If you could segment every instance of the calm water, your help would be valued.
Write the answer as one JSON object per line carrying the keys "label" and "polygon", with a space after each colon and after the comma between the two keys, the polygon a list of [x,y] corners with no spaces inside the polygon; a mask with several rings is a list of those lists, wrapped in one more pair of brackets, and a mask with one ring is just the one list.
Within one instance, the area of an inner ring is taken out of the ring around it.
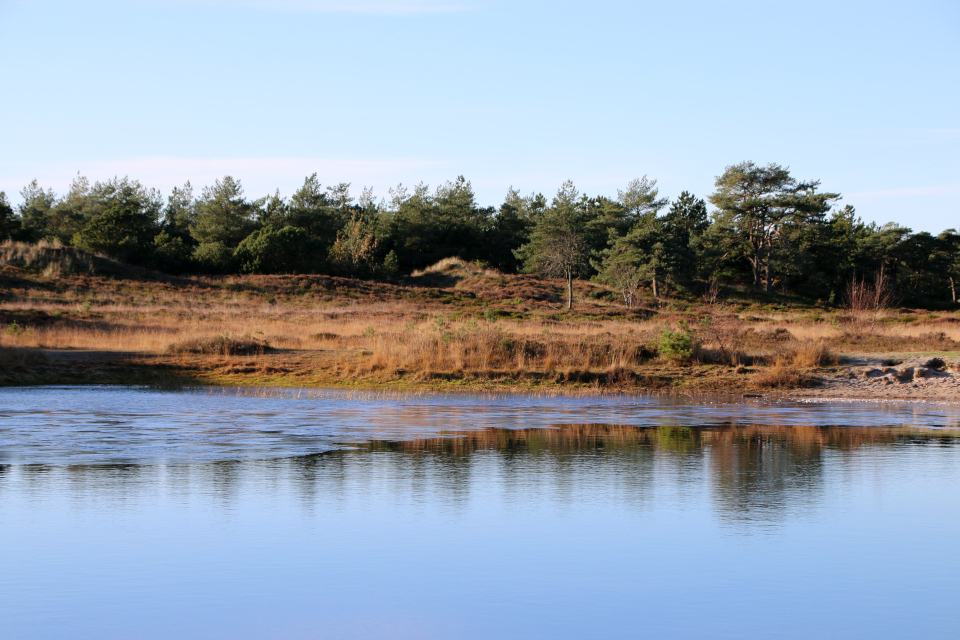
{"label": "calm water", "polygon": [[920,404],[722,402],[708,399],[601,399],[312,393],[166,392],[112,388],[0,389],[0,638],[959,638],[960,630],[960,408]]}

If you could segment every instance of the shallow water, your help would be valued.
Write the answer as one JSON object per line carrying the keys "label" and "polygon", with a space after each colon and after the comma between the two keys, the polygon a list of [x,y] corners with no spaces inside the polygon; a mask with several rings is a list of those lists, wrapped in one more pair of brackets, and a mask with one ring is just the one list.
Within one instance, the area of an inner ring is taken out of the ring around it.
{"label": "shallow water", "polygon": [[611,398],[214,391],[166,392],[120,388],[0,389],[0,637],[7,638],[755,638],[960,638],[960,551],[960,408],[933,404],[727,402],[716,398]]}

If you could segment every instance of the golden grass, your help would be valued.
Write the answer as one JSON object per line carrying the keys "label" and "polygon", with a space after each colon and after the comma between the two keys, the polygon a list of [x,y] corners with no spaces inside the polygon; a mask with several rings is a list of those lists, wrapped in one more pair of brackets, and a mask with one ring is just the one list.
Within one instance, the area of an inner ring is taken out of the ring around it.
{"label": "golden grass", "polygon": [[790,389],[811,386],[813,380],[808,375],[796,366],[789,363],[786,359],[778,358],[773,365],[755,375],[753,381],[756,386],[763,388]]}
{"label": "golden grass", "polygon": [[816,368],[824,366],[837,364],[838,360],[837,356],[831,352],[825,341],[806,339],[798,342],[790,347],[784,355],[784,359],[791,366],[801,368]]}
{"label": "golden grass", "polygon": [[[627,382],[637,377],[654,354],[659,330],[684,318],[695,331],[699,363],[733,366],[769,361],[770,371],[755,375],[764,386],[783,387],[807,381],[805,370],[837,364],[836,353],[960,349],[960,317],[885,310],[869,331],[854,333],[843,312],[809,311],[762,313],[719,305],[683,305],[646,316],[629,313],[608,301],[582,297],[571,315],[543,292],[561,291],[564,283],[485,271],[451,258],[423,273],[445,273],[461,268],[471,277],[447,288],[363,282],[320,276],[239,276],[141,281],[79,275],[48,278],[20,273],[0,306],[0,338],[7,347],[87,350],[152,354],[255,354],[216,346],[219,336],[242,336],[290,354],[320,352],[339,377],[395,376],[399,373],[485,377],[516,376],[532,372],[557,380]],[[491,320],[490,309],[508,311],[513,315]],[[599,286],[581,284],[581,292]],[[474,288],[464,294],[463,282]]]}

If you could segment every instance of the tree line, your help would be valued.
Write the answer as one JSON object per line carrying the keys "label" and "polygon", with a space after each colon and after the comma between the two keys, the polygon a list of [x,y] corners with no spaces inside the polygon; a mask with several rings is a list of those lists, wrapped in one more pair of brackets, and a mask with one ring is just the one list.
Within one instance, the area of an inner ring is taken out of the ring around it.
{"label": "tree line", "polygon": [[718,282],[744,285],[765,293],[793,293],[839,304],[850,281],[883,273],[897,298],[919,303],[956,303],[956,279],[960,274],[960,234],[951,228],[936,236],[890,223],[881,226],[862,222],[852,205],[839,206],[840,194],[820,190],[820,181],[800,181],[781,165],[745,162],[727,167],[715,182],[715,191],[704,199],[685,191],[673,201],[660,197],[655,179],[635,178],[613,197],[584,195],[568,180],[550,200],[542,194],[522,195],[511,187],[500,207],[480,207],[470,182],[461,176],[432,190],[426,185],[391,188],[388,198],[377,201],[368,187],[355,199],[347,182],[323,187],[314,173],[289,199],[278,194],[253,200],[246,197],[240,181],[228,175],[195,194],[189,181],[166,196],[127,177],[93,183],[79,175],[62,197],[34,181],[21,190],[22,202],[15,207],[0,191],[0,239],[30,242],[55,240],[124,262],[174,274],[313,273],[365,278],[389,278],[423,268],[453,255],[510,273],[533,272],[566,279],[571,296],[574,278],[592,278],[619,291],[625,305],[632,306],[642,289],[659,298],[679,290],[702,288]]}

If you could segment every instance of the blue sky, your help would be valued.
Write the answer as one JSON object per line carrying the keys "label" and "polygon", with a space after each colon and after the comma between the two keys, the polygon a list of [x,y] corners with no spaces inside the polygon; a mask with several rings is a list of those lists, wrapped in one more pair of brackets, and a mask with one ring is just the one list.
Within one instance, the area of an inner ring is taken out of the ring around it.
{"label": "blue sky", "polygon": [[685,189],[706,197],[725,166],[745,160],[789,166],[796,178],[821,180],[823,189],[841,192],[866,221],[892,221],[930,232],[960,226],[960,8],[957,0],[760,2],[755,0],[650,2],[559,2],[480,0],[149,0],[62,2],[55,0],[0,0],[0,186],[15,203],[30,178],[62,193],[78,171],[94,180],[127,175],[164,192],[190,178],[196,189],[227,173],[241,179],[250,198],[278,189],[287,196],[314,170],[324,184],[351,182],[356,193],[369,184],[381,196],[398,183],[435,185],[462,174],[472,181],[481,205],[498,205],[509,187],[552,195],[566,178],[587,194],[613,195],[632,178],[648,174],[671,199]]}

